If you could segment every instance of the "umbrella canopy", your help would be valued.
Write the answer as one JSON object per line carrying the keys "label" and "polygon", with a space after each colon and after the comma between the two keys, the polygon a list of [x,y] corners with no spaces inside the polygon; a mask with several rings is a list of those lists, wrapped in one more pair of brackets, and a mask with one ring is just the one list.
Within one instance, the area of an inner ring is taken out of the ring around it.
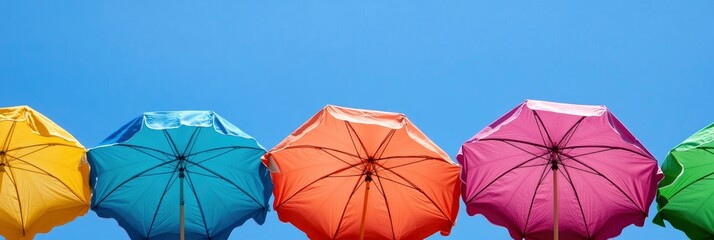
{"label": "umbrella canopy", "polygon": [[618,235],[625,226],[632,224],[642,226],[654,197],[657,183],[661,177],[656,160],[607,108],[600,106],[575,105],[527,100],[487,127],[465,143],[457,157],[463,168],[461,177],[464,182],[462,194],[469,215],[482,214],[493,223],[507,228],[514,239],[552,239],[561,236],[565,239],[607,239]]}
{"label": "umbrella canopy", "polygon": [[176,112],[149,112],[133,120],[108,137],[101,145],[88,151],[88,160],[92,166],[91,177],[94,193],[92,197],[92,209],[101,217],[116,219],[132,239],[177,239],[184,236],[189,239],[226,239],[232,230],[251,218],[260,224],[264,222],[268,207],[267,203],[272,187],[267,170],[259,159],[266,152],[254,139],[213,112],[205,111],[180,111]]}
{"label": "umbrella canopy", "polygon": [[7,239],[33,239],[35,234],[48,232],[55,226],[62,225],[86,213],[89,208],[90,189],[87,183],[89,167],[84,158],[85,148],[66,131],[41,114],[26,106],[0,108],[0,167],[0,234]]}
{"label": "umbrella canopy", "polygon": [[664,226],[663,220],[667,220],[674,227],[683,231],[690,239],[714,239],[714,193],[714,124],[711,124],[690,137],[669,152],[662,166],[665,177],[660,183],[657,200],[659,213],[655,216],[654,223]]}
{"label": "umbrella canopy", "polygon": [[275,186],[275,198],[274,207],[281,221],[291,223],[307,234],[309,239],[423,239],[438,231],[447,236],[457,217],[460,182],[458,178],[459,169],[440,148],[433,143],[402,114],[345,108],[328,105],[269,152],[263,160],[269,167]]}

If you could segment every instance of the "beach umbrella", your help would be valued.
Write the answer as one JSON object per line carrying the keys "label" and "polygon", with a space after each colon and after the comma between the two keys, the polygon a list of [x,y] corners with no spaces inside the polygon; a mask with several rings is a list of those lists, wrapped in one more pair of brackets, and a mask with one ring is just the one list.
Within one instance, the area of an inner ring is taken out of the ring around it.
{"label": "beach umbrella", "polygon": [[49,232],[53,227],[64,224],[86,213],[89,208],[90,189],[87,183],[89,167],[84,158],[85,148],[70,134],[43,115],[27,106],[0,108],[0,158],[0,234],[7,239],[33,239],[35,234]]}
{"label": "beach umbrella", "polygon": [[654,219],[654,223],[664,226],[665,219],[674,227],[682,231],[691,239],[714,239],[714,124],[711,124],[690,137],[670,151],[661,167],[666,177],[660,182],[657,200],[658,212]]}
{"label": "beach umbrella", "polygon": [[346,108],[328,105],[270,151],[263,160],[270,170],[275,185],[274,194],[274,207],[281,221],[291,223],[305,233],[309,239],[423,239],[438,231],[447,236],[457,217],[460,182],[458,178],[459,168],[441,149],[432,142],[402,114]]}
{"label": "beach umbrella", "polygon": [[642,226],[655,195],[656,185],[661,177],[656,160],[605,106],[576,105],[527,100],[481,131],[463,145],[457,159],[462,166],[462,195],[469,215],[482,214],[492,223],[507,228],[513,239],[607,239],[619,235],[622,229],[631,224]]}
{"label": "beach umbrella", "polygon": [[272,187],[267,170],[259,159],[266,152],[254,139],[215,113],[208,111],[178,111],[174,112],[148,112],[126,124],[96,147],[89,150],[88,159],[91,166],[91,184],[93,188],[92,207],[99,217],[113,218],[124,228],[131,239],[226,239],[234,228],[252,218],[259,224],[263,224],[268,208],[267,203]]}

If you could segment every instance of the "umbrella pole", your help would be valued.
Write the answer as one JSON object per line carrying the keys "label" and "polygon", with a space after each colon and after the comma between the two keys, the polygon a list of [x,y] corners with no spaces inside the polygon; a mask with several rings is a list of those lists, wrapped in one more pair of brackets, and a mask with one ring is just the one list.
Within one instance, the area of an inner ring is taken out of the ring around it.
{"label": "umbrella pole", "polygon": [[180,240],[184,240],[185,239],[184,226],[185,228],[184,217],[184,169],[180,167],[179,179],[180,177]]}
{"label": "umbrella pole", "polygon": [[558,185],[557,181],[558,179],[557,174],[558,168],[557,170],[557,165],[554,165],[553,170],[553,187],[554,207],[554,240],[558,240],[559,236],[558,235],[558,206]]}
{"label": "umbrella pole", "polygon": [[366,182],[366,187],[364,200],[363,207],[361,223],[360,228],[360,235],[359,239],[362,240],[364,239],[365,228],[366,220],[367,207],[368,203],[368,199],[370,187],[371,178],[371,174],[368,172],[365,180]]}

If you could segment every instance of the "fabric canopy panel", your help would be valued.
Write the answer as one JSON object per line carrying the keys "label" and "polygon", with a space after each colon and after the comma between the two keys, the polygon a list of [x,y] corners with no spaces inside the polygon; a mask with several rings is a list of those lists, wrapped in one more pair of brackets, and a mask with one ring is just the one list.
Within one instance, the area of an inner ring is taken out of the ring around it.
{"label": "fabric canopy panel", "polygon": [[0,178],[0,234],[7,239],[33,239],[35,234],[49,232],[53,227],[64,224],[86,213],[89,208],[90,189],[87,183],[89,167],[84,158],[85,148],[69,133],[41,114],[26,106],[19,107],[0,108]]}
{"label": "fabric canopy panel", "polygon": [[664,226],[665,219],[674,227],[683,231],[690,239],[714,239],[714,190],[714,124],[711,124],[690,137],[670,151],[662,166],[665,176],[664,180],[659,184],[659,192],[657,200],[659,213],[655,216],[654,223]]}
{"label": "fabric canopy panel", "polygon": [[625,226],[632,224],[642,226],[656,192],[656,185],[661,178],[656,160],[605,106],[576,105],[527,100],[487,127],[463,144],[457,159],[463,167],[461,178],[464,182],[462,194],[469,215],[482,214],[493,223],[507,228],[513,239],[553,239],[560,236],[564,239],[607,239],[617,236]]}
{"label": "fabric canopy panel", "polygon": [[115,218],[132,239],[179,239],[184,231],[186,239],[226,239],[234,228],[251,218],[260,224],[264,223],[268,207],[267,202],[273,188],[267,170],[260,160],[265,151],[256,140],[213,112],[205,111],[179,111],[175,112],[149,112],[133,120],[118,130],[97,147],[90,150],[88,155],[92,168],[91,184],[94,189],[92,209],[101,217]]}
{"label": "fabric canopy panel", "polygon": [[458,178],[459,168],[440,148],[431,141],[402,114],[327,106],[270,151],[263,160],[269,167],[275,186],[275,208],[281,221],[291,223],[301,230],[311,239],[423,239],[438,231],[447,236],[455,222],[459,206],[458,201],[460,182]]}

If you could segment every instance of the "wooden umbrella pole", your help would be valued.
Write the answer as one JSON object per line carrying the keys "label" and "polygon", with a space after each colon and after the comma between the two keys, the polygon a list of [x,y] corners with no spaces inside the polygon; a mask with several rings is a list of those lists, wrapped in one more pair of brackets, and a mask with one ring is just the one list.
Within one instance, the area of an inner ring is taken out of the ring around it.
{"label": "wooden umbrella pole", "polygon": [[559,239],[558,232],[558,203],[558,187],[557,178],[558,180],[557,173],[558,170],[556,166],[553,170],[553,187],[554,207],[554,240],[558,240]]}
{"label": "wooden umbrella pole", "polygon": [[366,183],[366,187],[364,200],[363,207],[361,223],[360,228],[360,235],[359,239],[362,240],[364,239],[366,221],[366,217],[368,201],[369,192],[370,188],[371,178],[370,174],[367,175]]}
{"label": "wooden umbrella pole", "polygon": [[185,222],[184,211],[184,175],[183,168],[181,168],[180,171],[179,175],[180,179],[180,240],[184,240],[185,238],[185,234],[184,230],[185,226],[184,220]]}

